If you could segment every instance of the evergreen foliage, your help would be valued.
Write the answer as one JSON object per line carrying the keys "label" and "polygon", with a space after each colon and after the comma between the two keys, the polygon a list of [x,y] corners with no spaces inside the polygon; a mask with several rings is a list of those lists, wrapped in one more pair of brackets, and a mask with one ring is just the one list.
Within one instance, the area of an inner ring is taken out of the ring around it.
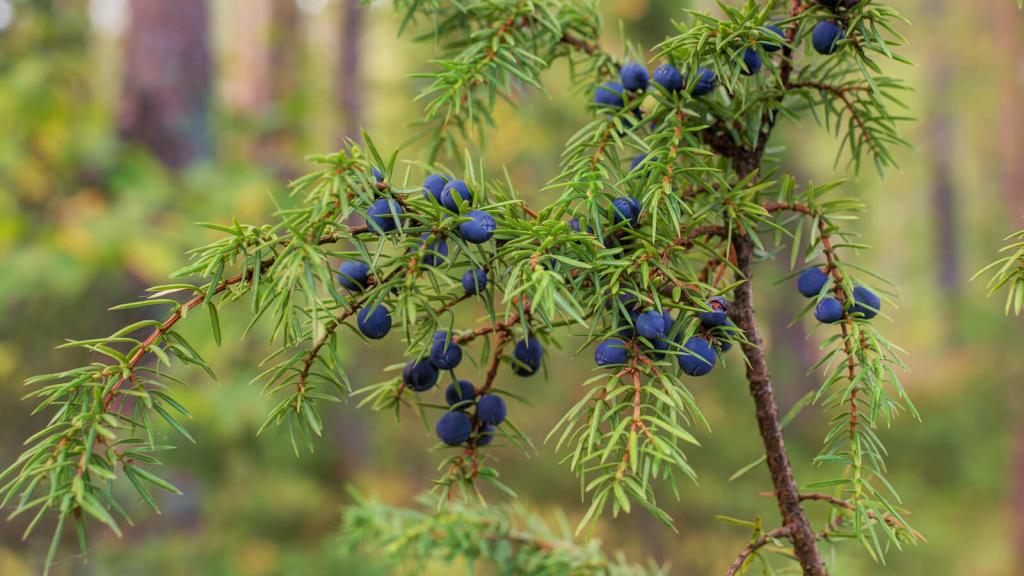
{"label": "evergreen foliage", "polygon": [[[48,565],[68,523],[74,526],[84,549],[87,521],[97,521],[119,534],[129,519],[113,486],[123,479],[154,509],[153,489],[177,490],[158,473],[161,453],[170,448],[153,438],[156,421],[164,421],[189,441],[187,409],[174,399],[175,362],[213,371],[176,327],[189,316],[203,316],[219,343],[221,308],[247,305],[253,321],[273,325],[269,352],[257,381],[276,402],[262,427],[285,427],[296,452],[313,449],[324,428],[320,406],[352,397],[372,410],[427,416],[446,445],[435,484],[436,513],[399,510],[361,501],[346,514],[348,542],[417,558],[491,558],[504,573],[654,574],[605,557],[593,544],[577,544],[515,507],[472,508],[461,501],[483,500],[482,483],[511,495],[485,445],[533,446],[515,425],[518,401],[534,383],[509,378],[542,372],[545,348],[607,346],[596,358],[602,369],[581,385],[584,391],[550,434],[590,505],[575,534],[588,533],[600,518],[643,508],[671,527],[661,500],[697,487],[686,453],[698,447],[694,429],[708,426],[689,388],[737,343],[748,373],[766,453],[736,475],[767,466],[783,518],[778,528],[766,530],[760,517],[733,521],[752,532],[730,573],[741,573],[771,550],[785,550],[808,575],[825,573],[818,547],[852,539],[881,563],[888,551],[923,539],[907,522],[896,491],[886,480],[885,449],[877,431],[903,412],[917,413],[900,384],[900,351],[869,318],[894,308],[857,297],[868,290],[888,300],[887,282],[854,263],[854,252],[866,249],[846,226],[867,208],[841,193],[842,181],[803,184],[778,169],[783,150],[768,144],[777,121],[812,118],[844,144],[835,160],[858,171],[866,160],[881,172],[895,165],[892,148],[905,144],[897,129],[905,118],[894,95],[905,83],[884,74],[879,60],[901,61],[898,12],[876,0],[837,3],[752,1],[719,5],[720,17],[688,10],[675,25],[676,33],[654,47],[621,58],[603,51],[598,34],[603,25],[594,4],[582,0],[394,1],[405,30],[442,51],[427,73],[419,137],[426,143],[426,162],[381,153],[368,135],[333,154],[311,157],[317,170],[290,183],[293,202],[272,224],[204,223],[223,238],[190,251],[190,262],[141,300],[115,307],[161,309],[166,320],[140,320],[107,336],[64,344],[105,359],[31,379],[28,397],[51,417],[2,476],[2,504],[31,517],[28,533],[49,513],[58,518]],[[514,102],[543,90],[542,75],[555,59],[566,59],[593,118],[568,140],[546,206],[528,206],[506,175],[484,173],[482,155],[498,98]],[[786,253],[795,271],[818,266],[826,276],[801,316],[828,302],[833,309],[821,334],[823,384],[780,420],[757,331],[749,281],[755,264]],[[831,475],[798,494],[780,428],[800,410],[812,404],[832,417],[815,463]],[[351,383],[337,352],[344,338],[404,340],[407,355],[381,383]],[[1024,274],[1007,259],[992,286],[1013,285],[1013,307],[1021,310]],[[470,398],[440,401],[446,387],[480,368]],[[823,56],[813,49],[821,20],[842,28]],[[800,503],[830,505],[829,523],[812,528]],[[456,326],[453,309],[474,306],[484,314],[477,326]],[[631,64],[628,90],[618,83],[620,63],[648,62],[651,82]]]}

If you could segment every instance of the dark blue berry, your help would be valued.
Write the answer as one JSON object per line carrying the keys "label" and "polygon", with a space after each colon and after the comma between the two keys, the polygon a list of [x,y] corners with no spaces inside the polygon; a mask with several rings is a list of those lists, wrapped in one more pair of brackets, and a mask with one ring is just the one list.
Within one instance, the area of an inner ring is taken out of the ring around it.
{"label": "dark blue berry", "polygon": [[384,175],[378,168],[374,167],[372,169],[372,173],[377,183],[382,183],[384,180]]}
{"label": "dark blue berry", "polygon": [[670,310],[665,308],[662,313],[666,336],[670,335],[672,331],[675,321]]}
{"label": "dark blue berry", "polygon": [[462,359],[462,351],[460,346],[448,338],[447,332],[441,332],[441,336],[435,335],[434,340],[429,357],[431,363],[439,370],[451,370],[458,366]]}
{"label": "dark blue berry", "polygon": [[691,90],[691,95],[695,97],[700,97],[710,93],[717,87],[717,78],[714,71],[702,66],[697,68],[697,78],[696,82]]}
{"label": "dark blue berry", "polygon": [[826,297],[820,301],[816,306],[814,313],[815,318],[820,322],[829,324],[837,322],[843,319],[844,310],[843,305],[840,301],[832,297]]}
{"label": "dark blue berry", "polygon": [[636,295],[631,293],[622,293],[617,296],[618,304],[617,306],[615,299],[609,299],[606,304],[607,309],[624,310],[631,315],[639,310],[640,303]]}
{"label": "dark blue berry", "polygon": [[666,334],[663,314],[655,310],[651,310],[639,314],[634,323],[635,328],[638,335],[650,341],[664,337]]}
{"label": "dark blue berry", "polygon": [[681,74],[677,68],[669,63],[665,63],[656,68],[653,74],[653,81],[657,83],[670,92],[678,92],[682,90],[684,82]]}
{"label": "dark blue berry", "polygon": [[439,376],[437,369],[426,359],[416,361],[410,361],[403,370],[402,379],[405,386],[417,392],[422,392],[430,389],[436,384]]}
{"label": "dark blue berry", "polygon": [[728,302],[722,296],[715,296],[708,299],[707,304],[711,311],[700,311],[699,318],[704,326],[710,327],[723,326],[728,320]]}
{"label": "dark blue berry", "polygon": [[829,55],[835,53],[838,48],[838,43],[845,38],[845,33],[838,23],[828,20],[823,20],[816,25],[812,32],[812,45],[817,52],[824,55]]}
{"label": "dark blue berry", "polygon": [[[425,248],[422,260],[423,264],[427,266],[437,266],[443,264],[448,255],[448,247],[447,242],[443,239],[436,239],[429,242]],[[425,233],[420,236],[420,241],[426,241],[431,237],[430,233]]]}
{"label": "dark blue berry", "polygon": [[639,201],[631,197],[619,197],[612,200],[613,212],[613,219],[616,224],[627,220],[630,226],[635,227],[639,224],[640,208]]}
{"label": "dark blue berry", "polygon": [[365,262],[354,260],[345,260],[340,264],[338,272],[338,279],[340,284],[345,288],[352,291],[361,291],[366,287],[369,271],[369,265]]}
{"label": "dark blue berry", "polygon": [[596,89],[594,97],[594,102],[600,105],[609,106],[617,108],[621,108],[625,105],[622,96],[624,89],[623,85],[617,82],[606,82]]}
{"label": "dark blue berry", "polygon": [[[778,26],[773,24],[764,26],[764,29],[769,33],[776,35],[783,40],[785,39],[785,32]],[[782,48],[782,44],[774,42],[763,42],[761,44],[761,48],[766,52],[776,52]]]}
{"label": "dark blue berry", "polygon": [[457,404],[462,404],[473,400],[475,391],[472,383],[465,380],[450,383],[445,392],[445,399],[448,406],[453,406]]}
{"label": "dark blue berry", "polygon": [[488,424],[484,424],[481,428],[476,440],[476,447],[483,447],[492,443],[496,434],[497,429],[494,425]]}
{"label": "dark blue berry", "polygon": [[485,270],[476,268],[478,269],[470,269],[465,271],[462,277],[462,285],[466,294],[472,295],[480,293],[486,288],[487,282],[487,275]]}
{"label": "dark blue berry", "polygon": [[460,198],[462,204],[468,205],[472,203],[472,196],[466,183],[461,180],[453,180],[444,185],[440,197],[440,201],[443,206],[449,210],[457,212],[459,207],[455,197],[456,193]]}
{"label": "dark blue berry", "polygon": [[423,194],[425,198],[434,200],[440,202],[443,188],[448,183],[448,179],[444,176],[439,174],[432,174],[427,176],[423,184]]}
{"label": "dark blue berry", "polygon": [[459,411],[449,411],[442,416],[437,423],[435,431],[439,439],[446,444],[450,446],[457,446],[466,442],[471,437],[473,425],[470,417],[463,412]]}
{"label": "dark blue berry", "polygon": [[478,244],[484,243],[492,238],[496,225],[494,218],[487,212],[479,210],[474,210],[467,213],[468,220],[459,224],[458,229],[462,238],[471,243]]}
{"label": "dark blue berry", "polygon": [[742,75],[750,76],[759,71],[762,67],[762,61],[761,57],[756,50],[748,46],[744,51],[740,71]]}
{"label": "dark blue berry", "polygon": [[797,282],[798,291],[804,296],[809,298],[817,296],[827,283],[828,277],[826,273],[817,267],[804,270],[799,276]]}
{"label": "dark blue berry", "polygon": [[372,339],[380,339],[387,335],[391,328],[392,324],[392,318],[389,310],[381,304],[371,304],[361,310],[357,317],[359,330],[366,337]]}
{"label": "dark blue berry", "polygon": [[647,158],[648,154],[645,153],[638,155],[632,160],[630,167],[630,171],[634,170]]}
{"label": "dark blue berry", "polygon": [[737,328],[730,318],[723,325],[713,329],[714,340],[721,352],[728,352],[732,347],[734,343],[729,339],[737,333]]}
{"label": "dark blue berry", "polygon": [[653,351],[652,355],[656,357],[665,357],[672,348],[671,340],[668,337],[655,340],[652,344]]}
{"label": "dark blue berry", "polygon": [[621,82],[626,90],[635,91],[642,91],[646,90],[649,84],[649,74],[646,68],[642,64],[635,62],[627,62],[620,70],[620,76]]}
{"label": "dark blue berry", "polygon": [[516,343],[513,353],[514,363],[513,369],[516,374],[520,376],[529,376],[534,374],[539,370],[543,356],[543,349],[540,343],[534,337],[530,337],[525,340],[521,340]]}
{"label": "dark blue berry", "polygon": [[506,403],[500,396],[493,394],[484,394],[477,400],[476,413],[477,418],[485,424],[499,425],[506,419],[507,410]]}
{"label": "dark blue berry", "polygon": [[597,366],[616,365],[626,364],[628,358],[628,352],[625,342],[619,338],[608,338],[600,343],[595,349],[594,358]]}
{"label": "dark blue berry", "polygon": [[385,233],[396,229],[398,219],[404,212],[401,206],[395,200],[382,198],[373,202],[367,212],[371,230],[378,233]]}
{"label": "dark blue berry", "polygon": [[862,286],[855,286],[853,294],[854,305],[852,311],[854,313],[859,313],[866,319],[874,318],[878,313],[881,306],[881,300],[879,296],[870,290]]}
{"label": "dark blue berry", "polygon": [[690,376],[703,376],[710,372],[714,366],[717,356],[714,349],[706,339],[698,337],[690,337],[684,345],[682,353],[678,357],[678,362],[684,373]]}

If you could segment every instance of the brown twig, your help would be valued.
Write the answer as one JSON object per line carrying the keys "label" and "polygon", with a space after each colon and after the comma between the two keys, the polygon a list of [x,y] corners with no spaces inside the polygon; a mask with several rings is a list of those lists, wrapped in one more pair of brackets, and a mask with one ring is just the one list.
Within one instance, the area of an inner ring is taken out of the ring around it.
{"label": "brown twig", "polygon": [[788,537],[791,533],[789,527],[783,526],[765,533],[745,547],[729,567],[725,576],[736,576],[743,567],[749,557],[773,540]]}

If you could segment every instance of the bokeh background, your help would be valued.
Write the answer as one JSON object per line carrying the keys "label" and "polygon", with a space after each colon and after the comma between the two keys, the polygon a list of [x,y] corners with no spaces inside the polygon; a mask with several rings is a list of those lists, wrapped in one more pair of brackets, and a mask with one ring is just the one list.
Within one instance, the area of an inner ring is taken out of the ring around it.
{"label": "bokeh background", "polygon": [[[184,262],[183,250],[212,238],[196,221],[267,221],[288,180],[310,169],[303,155],[333,150],[364,126],[385,151],[403,145],[422,109],[411,100],[423,84],[409,75],[428,68],[429,49],[397,36],[398,20],[386,2],[363,7],[354,0],[0,0],[0,465],[14,460],[22,440],[44,423],[21,398],[25,377],[76,365],[83,358],[53,349],[61,340],[107,334],[139,314],[106,312],[107,307],[134,298]],[[870,171],[848,181],[844,193],[865,197],[872,216],[854,225],[873,248],[859,259],[901,287],[886,331],[908,351],[905,383],[924,419],[903,418],[882,434],[890,449],[891,477],[929,543],[889,555],[883,567],[851,544],[837,551],[841,574],[1007,575],[1024,573],[1024,319],[1002,317],[1002,300],[986,298],[984,283],[969,278],[993,257],[1003,235],[1024,226],[1024,20],[1014,1],[905,0],[892,3],[915,23],[902,27],[915,66],[892,65],[889,71],[912,84],[902,103],[920,121],[904,126],[913,147],[899,152],[902,169],[880,178]],[[428,452],[435,439],[420,421],[358,411],[350,404],[331,409],[326,437],[315,454],[295,458],[284,432],[255,433],[270,405],[249,382],[264,351],[260,334],[238,345],[244,317],[225,312],[226,345],[218,351],[201,321],[187,328],[220,375],[219,383],[182,369],[191,386],[177,393],[196,418],[189,425],[199,444],[183,446],[170,457],[166,473],[186,494],[161,498],[162,516],[135,508],[136,525],[121,539],[96,528],[87,562],[70,546],[58,556],[58,574],[252,575],[368,573],[367,563],[340,556],[336,536],[347,485],[391,503],[408,504],[431,483],[440,455]],[[769,483],[760,471],[730,484],[729,475],[761,452],[739,361],[692,386],[713,428],[698,434],[704,448],[690,451],[701,484],[685,486],[679,502],[665,502],[680,531],[669,531],[643,512],[600,524],[599,537],[635,560],[657,558],[679,575],[720,573],[750,535],[713,519],[715,514],[776,519],[773,502],[755,494]],[[573,360],[571,342],[548,359],[549,378],[510,382],[533,406],[512,406],[512,416],[538,443],[535,455],[498,448],[504,477],[534,509],[562,507],[572,521],[583,512],[574,478],[542,438],[576,397],[591,368],[588,359]],[[586,120],[584,87],[572,85],[558,64],[547,75],[550,96],[529,92],[515,109],[502,104],[485,164],[505,168],[532,204],[541,204],[563,142]],[[756,284],[778,396],[784,411],[819,380],[806,374],[825,332],[809,323],[788,326],[803,302],[777,280],[789,273],[783,263],[762,265]],[[664,37],[684,5],[715,11],[710,1],[605,0],[606,48],[620,54],[619,21],[630,38],[648,46]],[[784,124],[775,143],[787,147],[785,170],[816,183],[852,175],[830,136],[807,121]],[[0,524],[0,575],[38,574],[46,544],[45,528],[23,543],[21,520]],[[826,418],[810,408],[786,432],[801,483],[822,477],[808,462],[820,446]],[[374,383],[401,352],[397,341],[371,347],[352,340],[341,351],[355,385]],[[411,145],[401,157],[415,159],[419,150]],[[436,566],[438,575],[464,571]]]}

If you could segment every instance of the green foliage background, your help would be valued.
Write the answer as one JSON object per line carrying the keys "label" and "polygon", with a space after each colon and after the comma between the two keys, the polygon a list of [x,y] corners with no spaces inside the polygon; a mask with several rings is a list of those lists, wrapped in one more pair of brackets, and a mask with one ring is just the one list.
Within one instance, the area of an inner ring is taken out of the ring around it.
{"label": "green foliage background", "polygon": [[[52,350],[59,338],[91,338],[143,317],[138,311],[104,312],[107,307],[133,298],[183,264],[182,250],[215,237],[194,221],[267,220],[288,176],[309,171],[300,154],[333,149],[340,117],[324,78],[333,74],[337,52],[330,36],[338,5],[304,17],[307,30],[300,78],[282,105],[258,114],[240,112],[218,99],[215,156],[176,175],[117,140],[114,123],[118,75],[116,38],[90,29],[85,2],[66,2],[58,12],[38,14],[0,33],[0,303],[0,462],[9,462],[41,420],[29,417],[20,383],[31,374],[55,371],[89,358]],[[887,557],[889,574],[1017,574],[1023,568],[1012,543],[1015,489],[1011,455],[1024,436],[1018,389],[1024,369],[1021,320],[1003,318],[1001,301],[985,299],[985,285],[966,278],[990,261],[1003,236],[1021,226],[1021,216],[1005,208],[999,134],[1005,83],[1020,82],[1020,55],[1004,49],[999,33],[1024,34],[1018,13],[975,3],[944,2],[944,11],[917,0],[898,7],[917,25],[900,30],[912,41],[906,55],[920,65],[889,70],[917,89],[904,95],[906,106],[925,122],[904,126],[904,136],[918,147],[895,152],[901,167],[882,181],[869,171],[847,185],[847,193],[864,198],[872,215],[858,225],[871,249],[861,260],[902,287],[888,335],[907,349],[912,372],[903,379],[925,420],[886,434],[891,474],[929,543]],[[83,566],[72,543],[60,554],[57,574],[373,574],[371,563],[344,555],[337,536],[348,483],[391,504],[410,504],[435,475],[432,433],[412,418],[395,423],[349,405],[325,408],[328,425],[320,450],[296,460],[284,430],[253,436],[271,406],[249,382],[263,353],[258,339],[217,350],[203,320],[184,327],[222,378],[214,384],[197,370],[179,371],[192,385],[177,395],[196,417],[189,428],[200,443],[182,447],[168,458],[167,473],[186,494],[161,496],[161,517],[134,510],[137,525],[122,539],[95,530],[88,565]],[[681,502],[666,503],[681,533],[674,534],[643,513],[600,523],[597,536],[639,561],[652,557],[672,564],[674,574],[714,574],[730,561],[750,533],[714,520],[714,514],[775,516],[774,502],[756,494],[764,479],[726,480],[761,451],[738,358],[693,388],[714,432],[699,436],[703,448],[689,452],[701,486],[684,486]],[[547,203],[542,187],[557,170],[555,161],[566,139],[588,120],[583,86],[569,86],[560,63],[545,74],[549,95],[529,94],[520,107],[500,106],[487,160],[491,172],[503,167],[532,204]],[[573,477],[542,439],[581,392],[575,384],[591,376],[589,358],[572,360],[568,351],[552,351],[550,379],[515,382],[534,407],[512,406],[518,422],[538,443],[540,453],[529,459],[511,449],[500,450],[504,478],[534,510],[563,506],[573,525],[584,509]],[[409,101],[424,83],[407,75],[423,70],[422,53],[395,39],[398,23],[387,5],[371,8],[365,33],[367,126],[382,150],[406,143],[421,109]],[[953,128],[953,170],[961,282],[952,296],[938,289],[932,205],[933,169],[928,118],[946,116]],[[845,173],[833,165],[835,143],[822,129],[782,122],[788,170],[818,182]],[[676,5],[620,0],[605,3],[605,49],[618,54],[616,23],[621,19],[630,36],[650,45],[664,37]],[[817,383],[802,374],[799,343],[780,328],[765,332],[783,411]],[[36,573],[47,539],[19,540],[24,524],[0,524],[0,574]],[[369,347],[355,341],[341,350],[354,383],[371,384],[402,353],[397,342]],[[764,325],[785,326],[802,304],[789,285],[774,286],[766,269],[756,285]],[[786,429],[793,462],[806,463],[819,451],[823,416],[810,410]],[[847,574],[872,574],[881,569],[853,546],[839,559]],[[226,342],[237,338],[246,324],[244,307],[222,314]],[[215,39],[245,3],[216,1]],[[273,131],[272,154],[260,153],[254,145]],[[231,69],[228,48],[220,43],[220,75]],[[934,77],[947,76],[946,89],[934,90]]]}

